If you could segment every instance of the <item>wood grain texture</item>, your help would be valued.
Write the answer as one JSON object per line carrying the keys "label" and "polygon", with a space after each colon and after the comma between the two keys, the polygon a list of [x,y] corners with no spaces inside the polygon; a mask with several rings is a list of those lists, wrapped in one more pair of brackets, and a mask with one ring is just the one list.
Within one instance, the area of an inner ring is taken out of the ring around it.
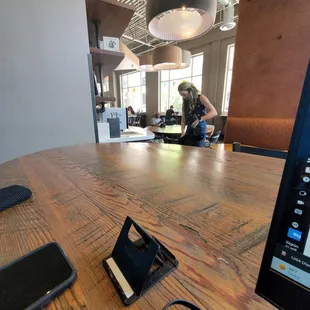
{"label": "wood grain texture", "polygon": [[125,31],[135,12],[135,7],[127,4],[121,3],[115,0],[86,0],[87,19],[90,20],[100,21],[99,35],[102,39],[102,36],[113,37],[120,38]]}
{"label": "wood grain texture", "polygon": [[102,77],[105,78],[111,74],[119,65],[123,60],[125,56],[125,54],[120,52],[109,51],[96,48],[90,47],[90,52],[92,56],[92,58],[93,68],[97,78],[97,81],[99,81],[99,72],[98,65],[102,66]]}
{"label": "wood grain texture", "polygon": [[55,149],[34,154],[0,165],[0,187],[15,184],[27,185],[33,192],[32,200],[0,213],[0,267],[50,241],[56,241],[61,245],[78,271],[78,278],[74,285],[49,305],[47,309],[124,309],[123,305],[100,262],[111,253],[126,216],[130,215],[174,253],[180,262],[179,268],[152,289],[128,309],[162,309],[167,302],[176,298],[183,298],[192,301],[203,309],[229,310],[234,309],[251,309],[264,310],[273,308],[254,293],[255,285],[283,168],[283,161],[275,159],[236,153],[163,144],[115,144],[85,145]]}
{"label": "wood grain texture", "polygon": [[124,58],[124,53],[120,52],[110,51],[97,48],[90,47],[90,52],[92,56],[94,66],[95,65],[104,65],[113,61],[116,63],[120,63]]}

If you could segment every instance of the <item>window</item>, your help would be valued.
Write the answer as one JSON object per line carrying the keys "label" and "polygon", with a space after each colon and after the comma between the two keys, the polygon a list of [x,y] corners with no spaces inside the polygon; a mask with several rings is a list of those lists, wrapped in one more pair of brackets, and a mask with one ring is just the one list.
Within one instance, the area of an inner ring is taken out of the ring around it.
{"label": "window", "polygon": [[231,89],[232,80],[233,64],[234,56],[235,46],[233,43],[232,45],[228,45],[227,53],[226,70],[225,76],[224,89],[223,102],[222,111],[226,113],[228,112],[230,99]]}
{"label": "window", "polygon": [[202,82],[203,58],[203,54],[198,55],[192,56],[191,64],[190,67],[183,69],[171,70],[167,70],[161,71],[161,80],[160,87],[161,99],[161,103],[160,108],[161,112],[165,112],[172,104],[175,111],[182,111],[182,99],[178,91],[178,85],[184,81],[192,82],[201,92]]}
{"label": "window", "polygon": [[[103,93],[109,92],[109,76],[107,76],[103,81]],[[97,86],[99,94],[101,94],[101,87],[100,82],[99,84],[97,80]]]}
{"label": "window", "polygon": [[135,112],[146,112],[146,81],[145,72],[138,72],[123,74],[120,80],[121,84],[121,88],[122,106],[127,107],[131,106]]}

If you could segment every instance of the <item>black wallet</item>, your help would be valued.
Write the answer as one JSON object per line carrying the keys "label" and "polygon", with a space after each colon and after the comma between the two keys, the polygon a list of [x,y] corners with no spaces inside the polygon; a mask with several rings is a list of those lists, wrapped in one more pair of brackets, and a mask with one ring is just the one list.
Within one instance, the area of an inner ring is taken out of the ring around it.
{"label": "black wallet", "polygon": [[17,185],[13,185],[5,188],[0,189],[0,211],[1,211],[5,210],[22,202],[28,199],[32,196],[32,192],[29,189],[22,186]]}

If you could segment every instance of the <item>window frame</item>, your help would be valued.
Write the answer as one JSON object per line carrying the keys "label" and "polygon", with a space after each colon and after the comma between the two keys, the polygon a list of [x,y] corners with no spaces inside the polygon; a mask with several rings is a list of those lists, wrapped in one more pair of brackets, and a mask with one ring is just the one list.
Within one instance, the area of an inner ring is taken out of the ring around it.
{"label": "window frame", "polygon": [[[139,110],[143,113],[147,112],[146,111],[146,100],[142,100],[144,99],[143,92],[143,88],[144,86],[146,90],[146,73],[143,71],[135,70],[137,71],[125,73],[120,75],[119,79],[120,87],[121,107],[125,107],[124,99],[123,94],[123,90],[128,89],[142,88],[141,89],[141,98],[142,102],[141,106]],[[128,83],[128,76],[135,74],[138,73],[139,73],[140,77],[140,83],[139,85],[129,86]],[[123,78],[126,77],[127,79],[127,86],[125,87],[123,87]]]}
{"label": "window frame", "polygon": [[[163,80],[162,77],[162,72],[160,72],[159,77],[159,91],[160,98],[159,103],[160,101],[160,105],[159,107],[161,112],[165,112],[169,108],[171,104],[170,99],[171,101],[171,90],[170,83],[181,79],[183,80],[187,80],[191,82],[192,82],[192,79],[197,77],[201,77],[201,83],[202,85],[203,77],[203,71],[204,57],[204,53],[202,52],[191,56],[191,62],[190,75],[185,77],[186,76],[179,78],[175,78],[171,79],[171,71],[179,70],[181,69],[164,70],[169,72],[168,73],[168,79]],[[162,95],[161,97],[162,89],[162,83],[164,83],[164,82],[168,83],[168,102],[167,106],[163,109],[162,102]],[[193,64],[196,57],[202,57],[202,65],[201,74],[195,74],[194,76],[194,68]],[[180,70],[184,70],[186,69],[182,69]]]}
{"label": "window frame", "polygon": [[[227,44],[226,60],[225,71],[224,88],[223,93],[222,108],[222,112],[223,114],[227,114],[229,110],[230,100],[230,96],[228,102],[227,106],[226,104],[226,102],[228,87],[228,78],[230,71],[231,73],[231,77],[232,77],[234,61],[234,56],[233,58],[232,65],[230,69],[230,61],[231,51],[233,47],[233,53],[235,53],[235,43],[233,43],[228,45]],[[231,91],[232,80],[231,82],[229,91]]]}

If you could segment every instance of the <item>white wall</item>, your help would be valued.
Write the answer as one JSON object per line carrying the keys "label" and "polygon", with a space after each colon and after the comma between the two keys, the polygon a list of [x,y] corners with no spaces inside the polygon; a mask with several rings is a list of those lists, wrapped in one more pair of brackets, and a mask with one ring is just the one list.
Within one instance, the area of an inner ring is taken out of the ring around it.
{"label": "white wall", "polygon": [[95,141],[87,56],[89,51],[85,4],[85,0],[0,0],[0,163],[23,155],[50,148]]}

